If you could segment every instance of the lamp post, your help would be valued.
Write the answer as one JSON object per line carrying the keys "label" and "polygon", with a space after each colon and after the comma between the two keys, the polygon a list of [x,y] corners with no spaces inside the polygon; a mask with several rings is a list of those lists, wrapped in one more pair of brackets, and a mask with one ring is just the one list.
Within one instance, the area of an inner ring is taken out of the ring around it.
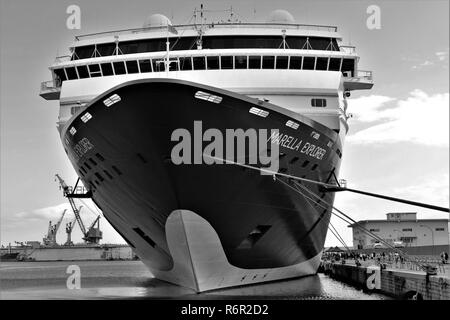
{"label": "lamp post", "polygon": [[426,225],[420,225],[420,227],[424,227],[430,229],[432,237],[432,255],[434,255],[434,233],[432,228]]}

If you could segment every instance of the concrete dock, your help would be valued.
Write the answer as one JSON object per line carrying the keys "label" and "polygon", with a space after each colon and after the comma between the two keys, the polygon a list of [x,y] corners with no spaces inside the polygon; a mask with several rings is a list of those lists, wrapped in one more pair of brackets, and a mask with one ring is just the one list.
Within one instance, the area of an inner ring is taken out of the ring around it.
{"label": "concrete dock", "polygon": [[373,262],[368,262],[357,266],[353,260],[346,260],[336,262],[326,261],[322,261],[321,270],[331,277],[367,290],[376,292],[388,295],[398,299],[439,300],[450,300],[450,267],[448,264],[440,267],[437,275],[430,275],[423,271],[410,270],[395,268],[382,268]]}

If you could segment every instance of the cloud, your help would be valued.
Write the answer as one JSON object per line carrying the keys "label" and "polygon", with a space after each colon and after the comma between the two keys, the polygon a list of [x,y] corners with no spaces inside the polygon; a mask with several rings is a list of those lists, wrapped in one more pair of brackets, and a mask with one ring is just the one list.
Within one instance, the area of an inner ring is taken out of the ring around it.
{"label": "cloud", "polygon": [[14,220],[28,219],[29,220],[52,220],[59,219],[62,213],[65,209],[69,211],[71,206],[67,203],[63,203],[57,205],[38,209],[30,211],[26,211],[15,214],[12,218]]}
{"label": "cloud", "polygon": [[365,96],[354,99],[348,100],[348,107],[351,111],[355,120],[362,122],[372,122],[377,121],[381,119],[382,113],[379,111],[386,106],[388,102],[395,101],[395,99],[390,97],[378,95],[372,95],[370,96]]}
{"label": "cloud", "polygon": [[449,53],[448,51],[439,51],[441,52],[436,52],[435,54],[440,61],[444,61],[448,59]]}
{"label": "cloud", "polygon": [[393,191],[395,195],[415,201],[423,202],[445,207],[449,206],[449,174],[444,174],[441,176],[434,176],[424,177],[415,183],[408,186],[395,188]]}
{"label": "cloud", "polygon": [[[29,211],[25,211],[17,213],[9,218],[10,222],[27,221],[27,222],[46,221],[52,221],[53,223],[60,219],[62,214],[64,210],[67,210],[64,219],[73,219],[74,215],[69,203],[61,203],[61,204],[33,210]],[[85,204],[83,204],[84,210],[82,210],[82,218],[84,218],[83,212],[89,212],[93,216],[88,219],[90,219],[93,217],[95,206],[90,203],[85,201]],[[87,205],[90,209],[85,209]],[[79,205],[76,206],[79,207]]]}
{"label": "cloud", "polygon": [[448,61],[449,52],[447,47],[447,49],[446,49],[442,51],[438,51],[431,55],[427,55],[427,57],[417,57],[419,56],[411,57],[402,57],[401,60],[414,64],[411,67],[411,69],[416,70],[422,69],[427,67],[436,66],[440,66],[444,65],[444,67],[448,65],[447,61]]}
{"label": "cloud", "polygon": [[422,63],[417,65],[414,65],[413,64],[412,69],[417,69],[425,67],[434,65],[434,62],[427,60]]}
{"label": "cloud", "polygon": [[[383,104],[377,103],[375,108],[369,108],[367,119],[362,115],[362,120],[372,119],[372,121],[381,120],[384,122],[360,131],[352,135],[348,136],[347,141],[357,144],[367,144],[409,142],[423,145],[445,147],[449,146],[449,93],[428,95],[421,90],[417,89],[412,91],[407,99],[396,101],[395,107],[381,110]],[[379,102],[380,100],[379,96],[364,97],[369,101],[372,99]],[[364,112],[364,106],[360,106],[358,112],[360,113]],[[373,115],[374,110],[377,114]],[[356,120],[360,120],[357,116]]]}

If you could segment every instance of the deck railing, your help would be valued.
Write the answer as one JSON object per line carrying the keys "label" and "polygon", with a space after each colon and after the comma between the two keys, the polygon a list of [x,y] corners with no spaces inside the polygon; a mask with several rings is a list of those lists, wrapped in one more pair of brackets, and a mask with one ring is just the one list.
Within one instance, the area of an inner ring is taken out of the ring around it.
{"label": "deck railing", "polygon": [[67,55],[63,56],[59,56],[55,58],[55,63],[58,63],[71,61],[71,57],[70,55]]}
{"label": "deck railing", "polygon": [[52,80],[50,81],[46,81],[41,83],[41,92],[48,91],[54,91],[59,89],[59,87],[57,83],[54,83],[56,82]]}
{"label": "deck railing", "polygon": [[341,45],[339,47],[341,52],[343,52],[349,54],[356,54],[356,48],[355,46]]}
{"label": "deck railing", "polygon": [[373,73],[372,71],[362,70],[358,70],[356,76],[357,78],[372,81],[373,79]]}
{"label": "deck railing", "polygon": [[[279,27],[284,29],[305,30],[325,31],[332,32],[337,32],[337,27],[335,26],[300,24],[265,23],[210,23],[202,26],[206,29],[215,28],[256,28]],[[167,31],[167,26],[157,26],[159,27],[138,28],[109,31],[89,34],[76,36],[74,40],[83,40],[103,36],[115,36],[127,34],[133,34],[144,33],[154,31]],[[195,30],[200,28],[199,24],[187,24],[183,25],[174,25],[172,26],[176,31],[191,30]]]}

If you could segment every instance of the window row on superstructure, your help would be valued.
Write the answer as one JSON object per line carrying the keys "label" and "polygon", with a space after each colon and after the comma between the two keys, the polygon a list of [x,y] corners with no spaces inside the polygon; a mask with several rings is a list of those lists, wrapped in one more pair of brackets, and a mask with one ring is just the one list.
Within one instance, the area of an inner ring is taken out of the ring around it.
{"label": "window row on superstructure", "polygon": [[[296,36],[286,36],[283,40],[283,36],[203,36],[201,42],[201,49],[249,49],[266,48],[277,49],[284,48],[288,49],[311,50],[339,51],[339,47],[335,38]],[[149,39],[107,43],[75,47],[72,56],[72,60],[85,59],[125,54],[129,54],[166,51],[166,44],[167,38],[161,38],[157,39]],[[200,42],[198,37],[181,37],[177,38],[169,38],[171,51],[184,50],[193,50],[198,48]]]}
{"label": "window row on superstructure", "polygon": [[[346,76],[350,77],[354,76],[355,60],[351,58],[329,57],[299,56],[294,55],[290,56],[281,56],[239,55],[233,56],[195,56],[170,58],[170,71],[214,70],[253,69],[279,69],[302,70],[335,71],[340,71]],[[56,69],[54,70],[59,84],[63,81],[107,76],[142,73],[161,72],[165,72],[165,61],[163,56],[159,58],[108,62],[98,64],[80,65]]]}

